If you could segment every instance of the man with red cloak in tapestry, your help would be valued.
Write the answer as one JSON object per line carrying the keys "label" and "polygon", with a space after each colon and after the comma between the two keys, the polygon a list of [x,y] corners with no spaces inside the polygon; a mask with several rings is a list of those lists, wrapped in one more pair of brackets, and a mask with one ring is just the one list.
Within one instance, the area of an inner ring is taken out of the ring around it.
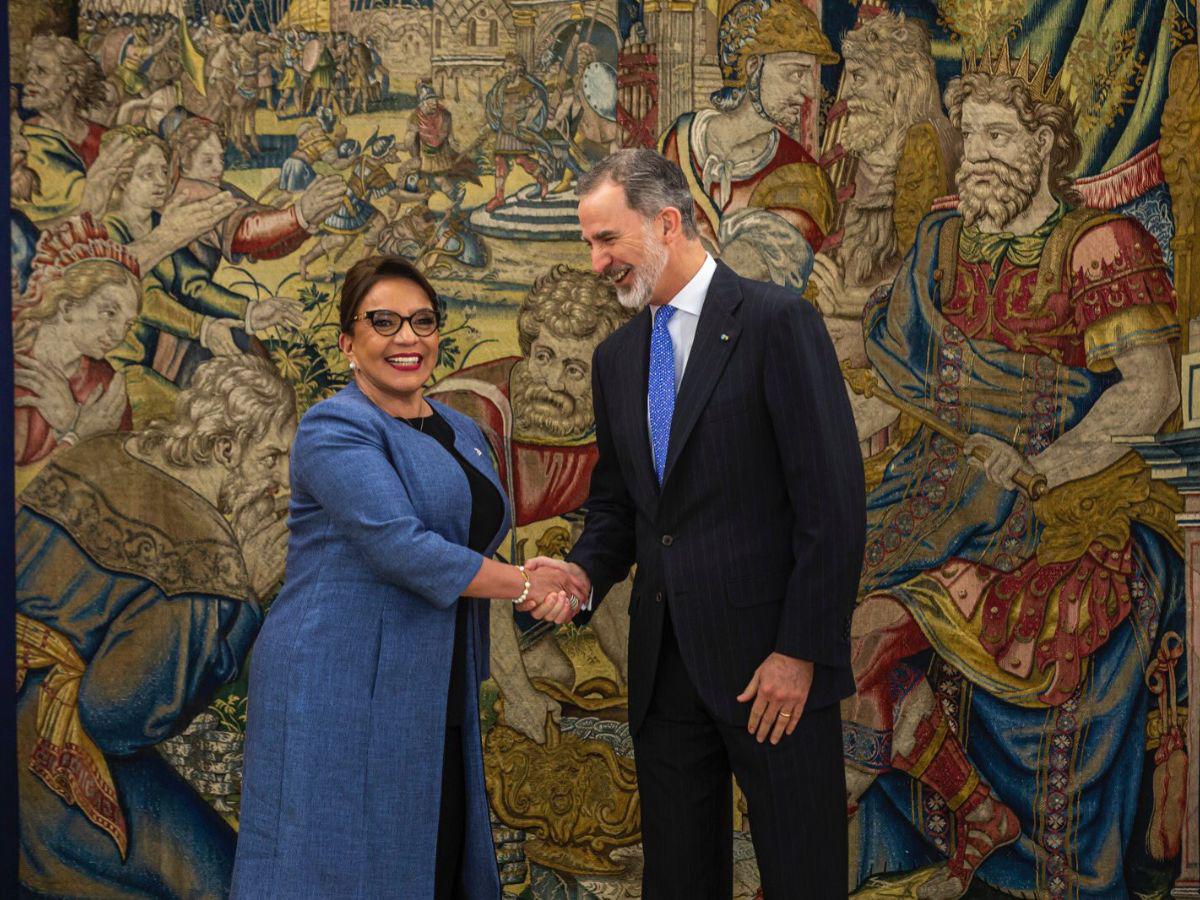
{"label": "man with red cloak in tapestry", "polygon": [[767,208],[799,230],[814,251],[819,249],[833,222],[833,196],[829,181],[799,137],[819,96],[819,67],[840,61],[821,29],[815,14],[798,0],[722,0],[719,12],[719,58],[724,86],[712,94],[713,108],[683,114],[660,138],[659,152],[681,166],[696,202],[698,227],[705,242],[718,251],[717,237],[723,218],[746,207]]}
{"label": "man with red cloak in tapestry", "polygon": [[[1073,105],[1046,61],[1012,60],[1006,46],[969,57],[944,94],[949,117],[963,138],[958,207],[925,216],[893,282],[875,293],[864,310],[862,339],[872,370],[852,383],[906,399],[927,417],[891,460],[869,499],[865,566],[851,633],[857,694],[842,707],[848,798],[862,834],[853,885],[873,875],[872,860],[905,858],[913,871],[902,886],[922,900],[955,900],[978,879],[1009,895],[1126,897],[1126,861],[1140,820],[1156,834],[1178,819],[1179,785],[1146,767],[1150,667],[1184,631],[1184,587],[1178,498],[1115,438],[1167,430],[1180,401],[1174,350],[1179,333],[1175,293],[1158,243],[1135,219],[1084,207],[1070,176],[1081,155]],[[855,408],[860,437],[877,432],[896,412],[882,405]]]}

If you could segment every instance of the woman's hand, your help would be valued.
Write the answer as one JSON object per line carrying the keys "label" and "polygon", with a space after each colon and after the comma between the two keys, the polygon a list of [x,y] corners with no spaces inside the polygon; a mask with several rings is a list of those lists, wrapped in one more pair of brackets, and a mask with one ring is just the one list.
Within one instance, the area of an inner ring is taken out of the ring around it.
{"label": "woman's hand", "polygon": [[30,356],[18,353],[14,355],[17,363],[13,376],[15,385],[29,391],[33,396],[18,397],[13,401],[16,407],[34,407],[52,429],[60,436],[71,431],[79,412],[79,405],[76,401],[67,378],[56,369]]}
{"label": "woman's hand", "polygon": [[525,602],[516,606],[519,611],[528,612],[536,618],[556,624],[564,624],[574,618],[582,603],[569,579],[562,572],[547,568],[532,571],[526,570],[530,586],[528,596]]}

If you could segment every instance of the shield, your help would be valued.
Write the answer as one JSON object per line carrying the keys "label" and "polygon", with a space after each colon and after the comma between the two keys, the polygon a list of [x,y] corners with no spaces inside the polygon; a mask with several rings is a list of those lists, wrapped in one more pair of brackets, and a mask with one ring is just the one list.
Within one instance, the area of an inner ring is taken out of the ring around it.
{"label": "shield", "polygon": [[613,67],[604,62],[594,61],[588,65],[583,74],[583,95],[590,108],[603,118],[610,121],[616,121],[617,96],[617,77]]}
{"label": "shield", "polygon": [[324,47],[320,39],[314,38],[307,42],[304,46],[301,59],[301,67],[303,72],[310,73],[315,69],[317,65]]}

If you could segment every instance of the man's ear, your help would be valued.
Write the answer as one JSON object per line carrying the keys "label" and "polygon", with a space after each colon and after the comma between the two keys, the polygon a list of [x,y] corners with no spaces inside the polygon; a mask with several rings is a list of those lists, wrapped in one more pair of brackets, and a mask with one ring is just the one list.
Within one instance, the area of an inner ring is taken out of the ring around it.
{"label": "man's ear", "polygon": [[675,240],[682,234],[682,217],[680,212],[677,208],[668,206],[663,209],[660,215],[662,216],[662,231],[664,240],[668,242]]}
{"label": "man's ear", "polygon": [[222,436],[216,440],[213,450],[214,460],[227,469],[231,469],[235,467],[238,461],[238,451],[237,447],[232,439],[226,436]]}
{"label": "man's ear", "polygon": [[1054,144],[1054,131],[1048,126],[1044,125],[1037,129],[1035,136],[1039,153],[1044,159],[1048,158]]}

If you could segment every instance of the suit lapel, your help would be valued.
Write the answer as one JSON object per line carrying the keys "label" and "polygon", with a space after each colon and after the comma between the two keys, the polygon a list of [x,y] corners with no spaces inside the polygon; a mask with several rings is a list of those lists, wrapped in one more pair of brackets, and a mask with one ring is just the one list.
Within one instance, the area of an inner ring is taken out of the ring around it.
{"label": "suit lapel", "polygon": [[619,355],[621,393],[612,408],[619,411],[619,418],[611,424],[618,440],[625,440],[631,444],[632,456],[636,462],[637,490],[633,495],[643,497],[652,507],[657,504],[658,486],[653,467],[647,416],[647,399],[649,368],[649,343],[652,317],[648,308],[643,308],[632,321],[627,343]]}
{"label": "suit lapel", "polygon": [[738,276],[725,264],[719,262],[708,290],[675,406],[664,474],[664,486],[725,366],[738,338],[739,326],[733,314],[741,300],[741,290]]}

